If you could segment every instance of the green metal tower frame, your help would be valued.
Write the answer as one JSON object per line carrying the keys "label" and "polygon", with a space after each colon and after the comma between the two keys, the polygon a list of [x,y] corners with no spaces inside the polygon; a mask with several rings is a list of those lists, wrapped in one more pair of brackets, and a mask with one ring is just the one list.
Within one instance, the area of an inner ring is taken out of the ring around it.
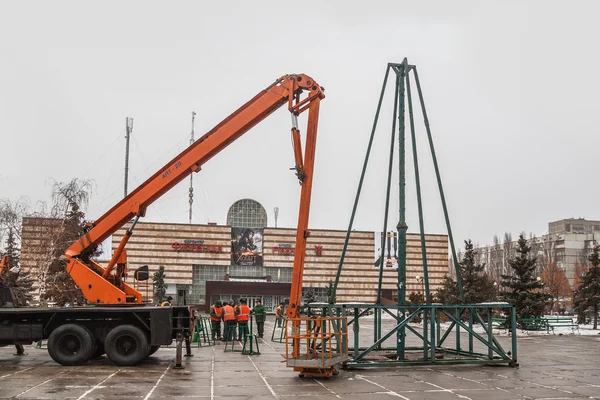
{"label": "green metal tower frame", "polygon": [[[411,74],[414,78],[434,168],[446,225],[453,263],[455,268],[460,299],[465,300],[458,260],[439,168],[417,68],[404,58],[402,63],[388,63],[386,69],[368,145],[346,236],[328,305],[314,305],[323,308],[323,313],[339,314],[341,308],[354,310],[354,317],[349,324],[354,324],[354,359],[346,365],[365,365],[365,356],[374,351],[395,350],[395,360],[390,363],[426,364],[439,362],[436,351],[461,356],[444,362],[479,363],[499,362],[518,367],[516,355],[515,309],[506,303],[467,305],[441,305],[432,303],[429,280],[420,179],[412,94]],[[396,306],[383,305],[381,299],[386,240],[382,240],[376,304],[354,304],[336,305],[336,295],[369,160],[386,89],[391,72],[395,75],[393,120],[390,145],[383,227],[382,232],[387,232],[397,125],[399,162],[399,219],[396,227],[398,244],[398,260],[397,279],[398,297]],[[406,143],[406,105],[408,105],[408,113],[419,222],[425,300],[426,304],[412,305],[408,310],[406,300],[406,237],[408,227],[406,223]],[[508,327],[512,333],[512,353],[504,351],[492,333],[492,320],[493,312],[508,314]],[[359,333],[359,319],[371,312],[374,316],[374,327],[373,344],[367,348],[360,346]],[[382,334],[382,320],[384,313],[392,316],[397,322],[396,327],[386,334]],[[407,330],[416,335],[423,343],[423,347],[409,348],[406,342]],[[409,325],[417,315],[423,315],[423,330],[422,335]],[[489,351],[485,354],[475,352],[473,345],[474,338],[483,343]],[[411,350],[422,352],[423,358],[417,362],[406,358],[406,352]],[[444,343],[454,329],[457,345],[453,348],[444,347]],[[453,322],[442,337],[440,325],[442,316]],[[396,333],[396,343],[393,349],[383,347],[384,341]],[[462,350],[461,345],[461,327],[468,336],[469,348]],[[486,337],[481,336],[473,328],[473,323],[480,324],[485,328]],[[388,361],[374,363],[369,361],[368,366],[390,365]],[[468,319],[469,323],[465,324],[463,319]]]}

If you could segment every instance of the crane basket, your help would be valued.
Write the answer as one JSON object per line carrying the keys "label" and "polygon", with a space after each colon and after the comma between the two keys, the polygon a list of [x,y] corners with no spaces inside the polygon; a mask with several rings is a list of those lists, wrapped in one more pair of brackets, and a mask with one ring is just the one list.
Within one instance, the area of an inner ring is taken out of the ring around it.
{"label": "crane basket", "polygon": [[289,318],[285,321],[286,343],[286,365],[299,371],[332,369],[335,365],[348,361],[348,332],[346,316],[321,316],[317,317],[307,317]]}

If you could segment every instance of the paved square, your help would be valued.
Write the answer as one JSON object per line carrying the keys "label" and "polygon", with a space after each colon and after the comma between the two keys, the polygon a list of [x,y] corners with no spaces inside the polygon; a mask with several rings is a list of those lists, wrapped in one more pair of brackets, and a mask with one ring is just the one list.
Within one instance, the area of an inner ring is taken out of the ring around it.
{"label": "paved square", "polygon": [[[187,398],[210,399],[285,399],[295,397],[320,399],[365,399],[372,400],[397,398],[414,400],[429,399],[469,399],[500,400],[523,399],[600,399],[600,336],[558,335],[519,337],[519,369],[500,366],[460,366],[406,367],[341,371],[338,376],[325,379],[300,378],[282,362],[285,349],[283,344],[260,340],[260,355],[250,356],[223,351],[224,344],[209,347],[193,348],[194,357],[184,359],[185,370],[173,370],[175,350],[171,348],[161,349],[141,365],[134,367],[116,367],[105,357],[79,367],[63,367],[53,362],[46,351],[29,347],[25,357],[13,357],[14,347],[0,348],[0,398],[33,399],[162,399]],[[504,347],[509,348],[509,338],[498,337]],[[266,330],[270,332],[273,323],[267,322]]]}

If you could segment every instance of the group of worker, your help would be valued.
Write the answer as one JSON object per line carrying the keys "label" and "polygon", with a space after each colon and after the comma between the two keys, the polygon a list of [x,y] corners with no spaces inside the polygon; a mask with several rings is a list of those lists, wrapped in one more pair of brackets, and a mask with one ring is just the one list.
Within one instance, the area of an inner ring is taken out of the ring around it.
{"label": "group of worker", "polygon": [[[237,306],[233,300],[226,302],[218,301],[210,307],[210,316],[213,340],[230,341],[235,340],[236,327],[237,329],[237,340],[242,341],[249,333],[249,325],[250,315],[253,315],[256,323],[257,333],[259,338],[263,338],[264,332],[264,325],[266,318],[266,310],[260,301],[256,301],[255,306],[250,310],[246,299],[241,298]],[[221,321],[224,325],[224,330],[221,332]]]}

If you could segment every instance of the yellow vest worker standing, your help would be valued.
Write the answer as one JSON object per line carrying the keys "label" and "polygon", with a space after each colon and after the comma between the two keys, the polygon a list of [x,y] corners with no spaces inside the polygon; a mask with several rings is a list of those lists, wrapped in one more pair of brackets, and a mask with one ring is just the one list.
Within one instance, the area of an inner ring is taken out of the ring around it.
{"label": "yellow vest worker standing", "polygon": [[247,334],[249,334],[249,330],[248,323],[250,314],[250,310],[245,299],[241,298],[240,300],[240,305],[235,309],[236,319],[238,323],[239,328],[238,329],[238,339],[240,342],[243,338],[245,340]]}
{"label": "yellow vest worker standing", "polygon": [[[223,307],[223,311],[222,313],[224,324],[225,324],[224,329],[224,339],[227,341],[233,341],[233,336],[235,329],[235,322],[236,324],[235,318],[234,309],[231,305],[226,303]],[[230,302],[233,303],[233,301]]]}
{"label": "yellow vest worker standing", "polygon": [[164,300],[160,305],[161,306],[166,306],[168,307],[172,305],[172,301],[173,299],[170,295],[165,302]]}

